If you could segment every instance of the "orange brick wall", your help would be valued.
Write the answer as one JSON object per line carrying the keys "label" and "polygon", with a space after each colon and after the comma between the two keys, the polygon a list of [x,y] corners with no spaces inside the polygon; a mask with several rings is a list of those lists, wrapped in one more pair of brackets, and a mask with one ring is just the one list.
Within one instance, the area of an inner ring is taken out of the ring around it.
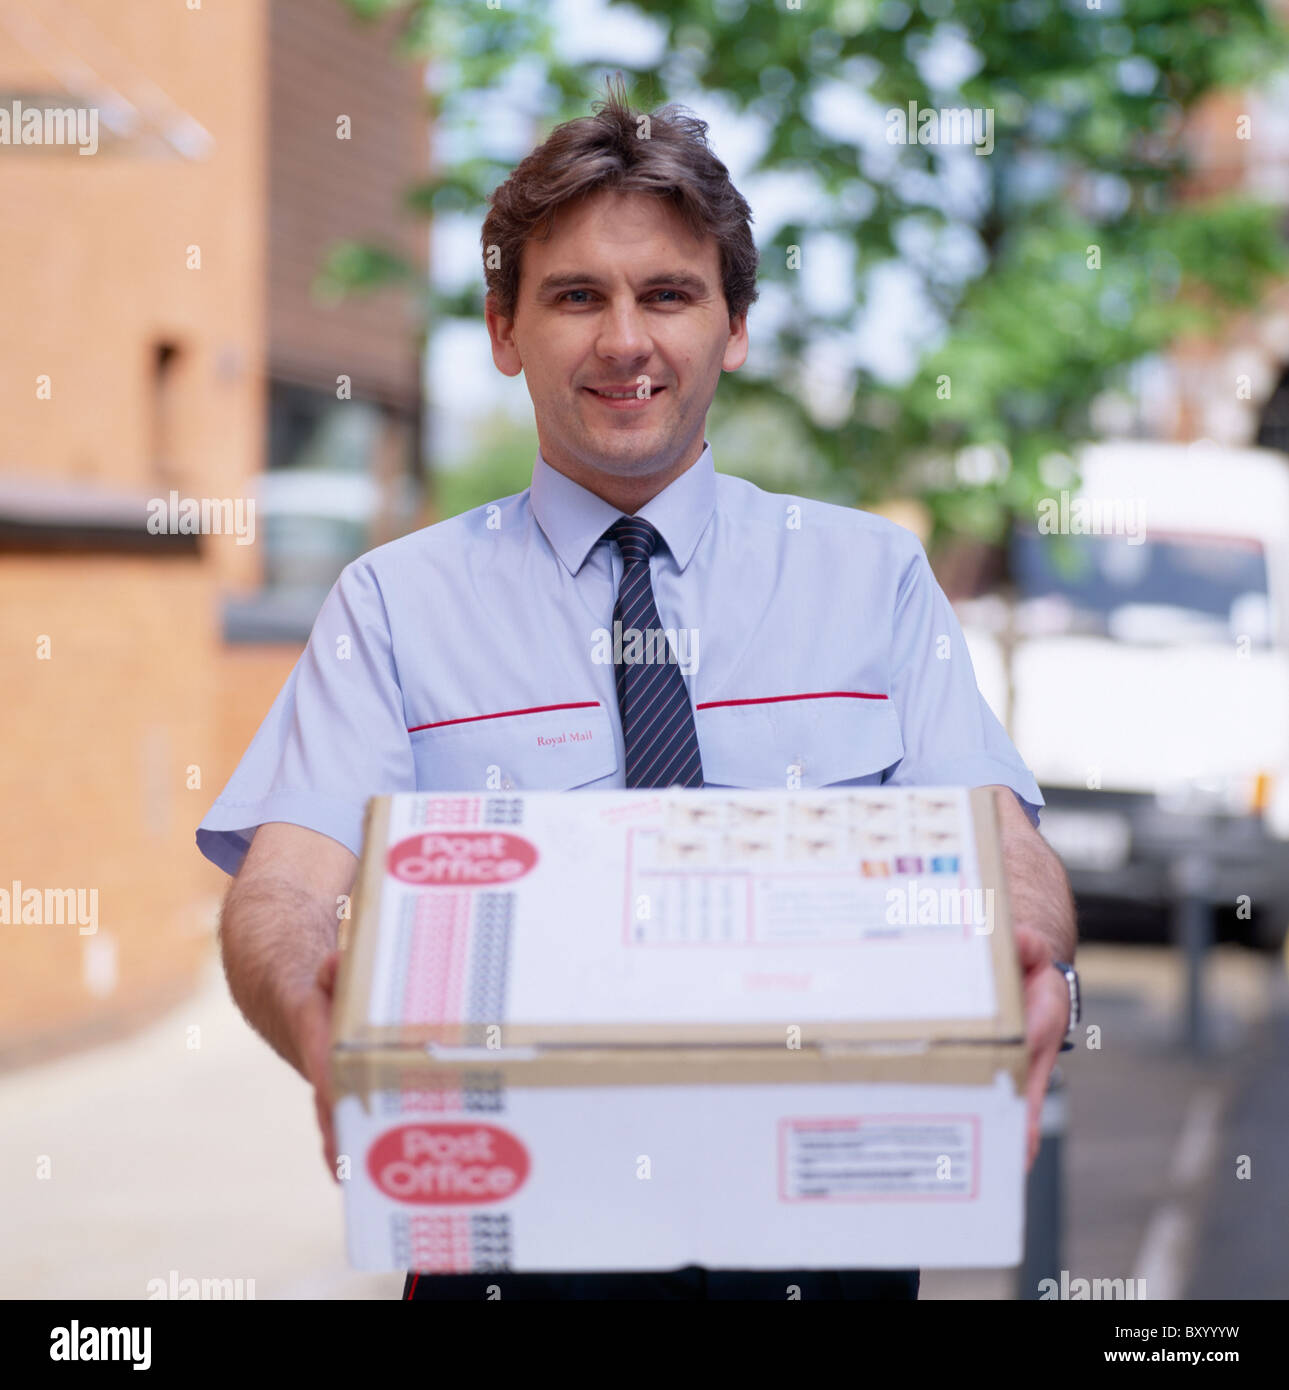
{"label": "orange brick wall", "polygon": [[[98,932],[82,935],[76,925],[0,924],[0,1068],[144,1023],[191,989],[199,965],[216,949],[212,915],[230,880],[200,855],[194,844],[195,828],[237,765],[300,653],[297,645],[226,646],[220,641],[214,575],[198,558],[0,555],[0,657],[9,676],[5,704],[5,757],[0,767],[0,887],[98,888]],[[115,950],[117,984],[103,995],[90,988],[91,954]],[[38,657],[40,639],[49,638],[49,659]]]}
{"label": "orange brick wall", "polygon": [[[31,477],[92,480],[163,496],[171,487],[193,496],[244,496],[263,463],[267,185],[267,12],[262,0],[232,0],[191,10],[184,3],[134,6],[111,0],[81,0],[43,15],[58,51],[71,51],[139,97],[138,73],[149,77],[214,139],[209,155],[194,159],[102,150],[92,156],[6,158],[0,238],[0,293],[6,329],[0,336],[0,471]],[[162,341],[179,346],[171,459],[154,458],[153,348]],[[0,27],[0,89],[60,91],[59,77]],[[221,546],[209,557],[227,583],[246,587],[259,581],[255,547]],[[50,399],[37,395],[37,376],[50,378]]]}
{"label": "orange brick wall", "polygon": [[[0,1066],[143,1020],[190,988],[198,967],[213,948],[207,917],[214,878],[193,848],[193,827],[205,808],[216,752],[213,679],[217,656],[214,583],[210,569],[195,558],[94,555],[0,555],[0,655],[6,675],[5,756],[0,766],[0,888],[18,878],[26,887],[98,889],[98,929],[82,936],[76,925],[0,924]],[[105,957],[114,952],[116,981],[109,988]],[[103,988],[91,988],[96,958]],[[48,638],[48,660],[38,656],[40,639]]]}

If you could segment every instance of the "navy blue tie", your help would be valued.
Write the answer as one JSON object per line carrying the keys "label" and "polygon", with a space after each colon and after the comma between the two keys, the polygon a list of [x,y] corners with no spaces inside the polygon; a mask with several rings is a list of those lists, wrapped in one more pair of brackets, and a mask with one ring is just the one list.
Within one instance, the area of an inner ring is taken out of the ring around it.
{"label": "navy blue tie", "polygon": [[693,712],[684,678],[664,637],[652,590],[649,560],[660,541],[659,533],[646,520],[622,516],[603,536],[618,543],[625,563],[614,613],[614,634],[616,689],[626,744],[626,787],[703,787],[703,774]]}

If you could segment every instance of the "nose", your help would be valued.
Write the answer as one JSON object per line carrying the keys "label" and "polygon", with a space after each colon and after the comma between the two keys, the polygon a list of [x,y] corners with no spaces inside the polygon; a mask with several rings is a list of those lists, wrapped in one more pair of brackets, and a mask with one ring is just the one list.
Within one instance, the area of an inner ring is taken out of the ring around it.
{"label": "nose", "polygon": [[642,308],[632,294],[614,299],[599,321],[599,332],[596,346],[598,355],[605,360],[621,363],[635,363],[647,359],[652,350],[652,341]]}

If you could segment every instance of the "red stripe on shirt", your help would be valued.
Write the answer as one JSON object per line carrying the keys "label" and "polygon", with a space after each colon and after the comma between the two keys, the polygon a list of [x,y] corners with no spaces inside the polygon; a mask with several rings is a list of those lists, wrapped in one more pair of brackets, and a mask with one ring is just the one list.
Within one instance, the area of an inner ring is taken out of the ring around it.
{"label": "red stripe on shirt", "polygon": [[726,700],[700,703],[695,708],[700,710],[712,708],[828,698],[852,698],[882,700],[890,698],[885,694],[864,692],[831,691],[825,692],[780,695],[776,696]]}
{"label": "red stripe on shirt", "polygon": [[470,722],[562,710],[599,707],[600,701],[586,701],[557,704],[497,712],[438,721],[410,727],[407,732],[412,732]]}

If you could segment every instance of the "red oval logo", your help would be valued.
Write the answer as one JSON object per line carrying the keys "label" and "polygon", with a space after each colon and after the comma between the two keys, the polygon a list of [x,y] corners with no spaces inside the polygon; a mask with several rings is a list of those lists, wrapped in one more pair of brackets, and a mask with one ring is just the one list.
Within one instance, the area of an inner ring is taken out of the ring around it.
{"label": "red oval logo", "polygon": [[477,1204],[504,1200],[516,1192],[529,1174],[530,1160],[525,1146],[513,1135],[493,1125],[462,1123],[425,1123],[400,1126],[381,1135],[368,1151],[367,1170],[380,1191],[400,1202],[422,1204]]}
{"label": "red oval logo", "polygon": [[436,832],[422,833],[401,841],[388,851],[387,871],[401,881],[419,886],[480,886],[513,881],[533,868],[538,858],[536,846],[522,837],[500,832],[478,831]]}

